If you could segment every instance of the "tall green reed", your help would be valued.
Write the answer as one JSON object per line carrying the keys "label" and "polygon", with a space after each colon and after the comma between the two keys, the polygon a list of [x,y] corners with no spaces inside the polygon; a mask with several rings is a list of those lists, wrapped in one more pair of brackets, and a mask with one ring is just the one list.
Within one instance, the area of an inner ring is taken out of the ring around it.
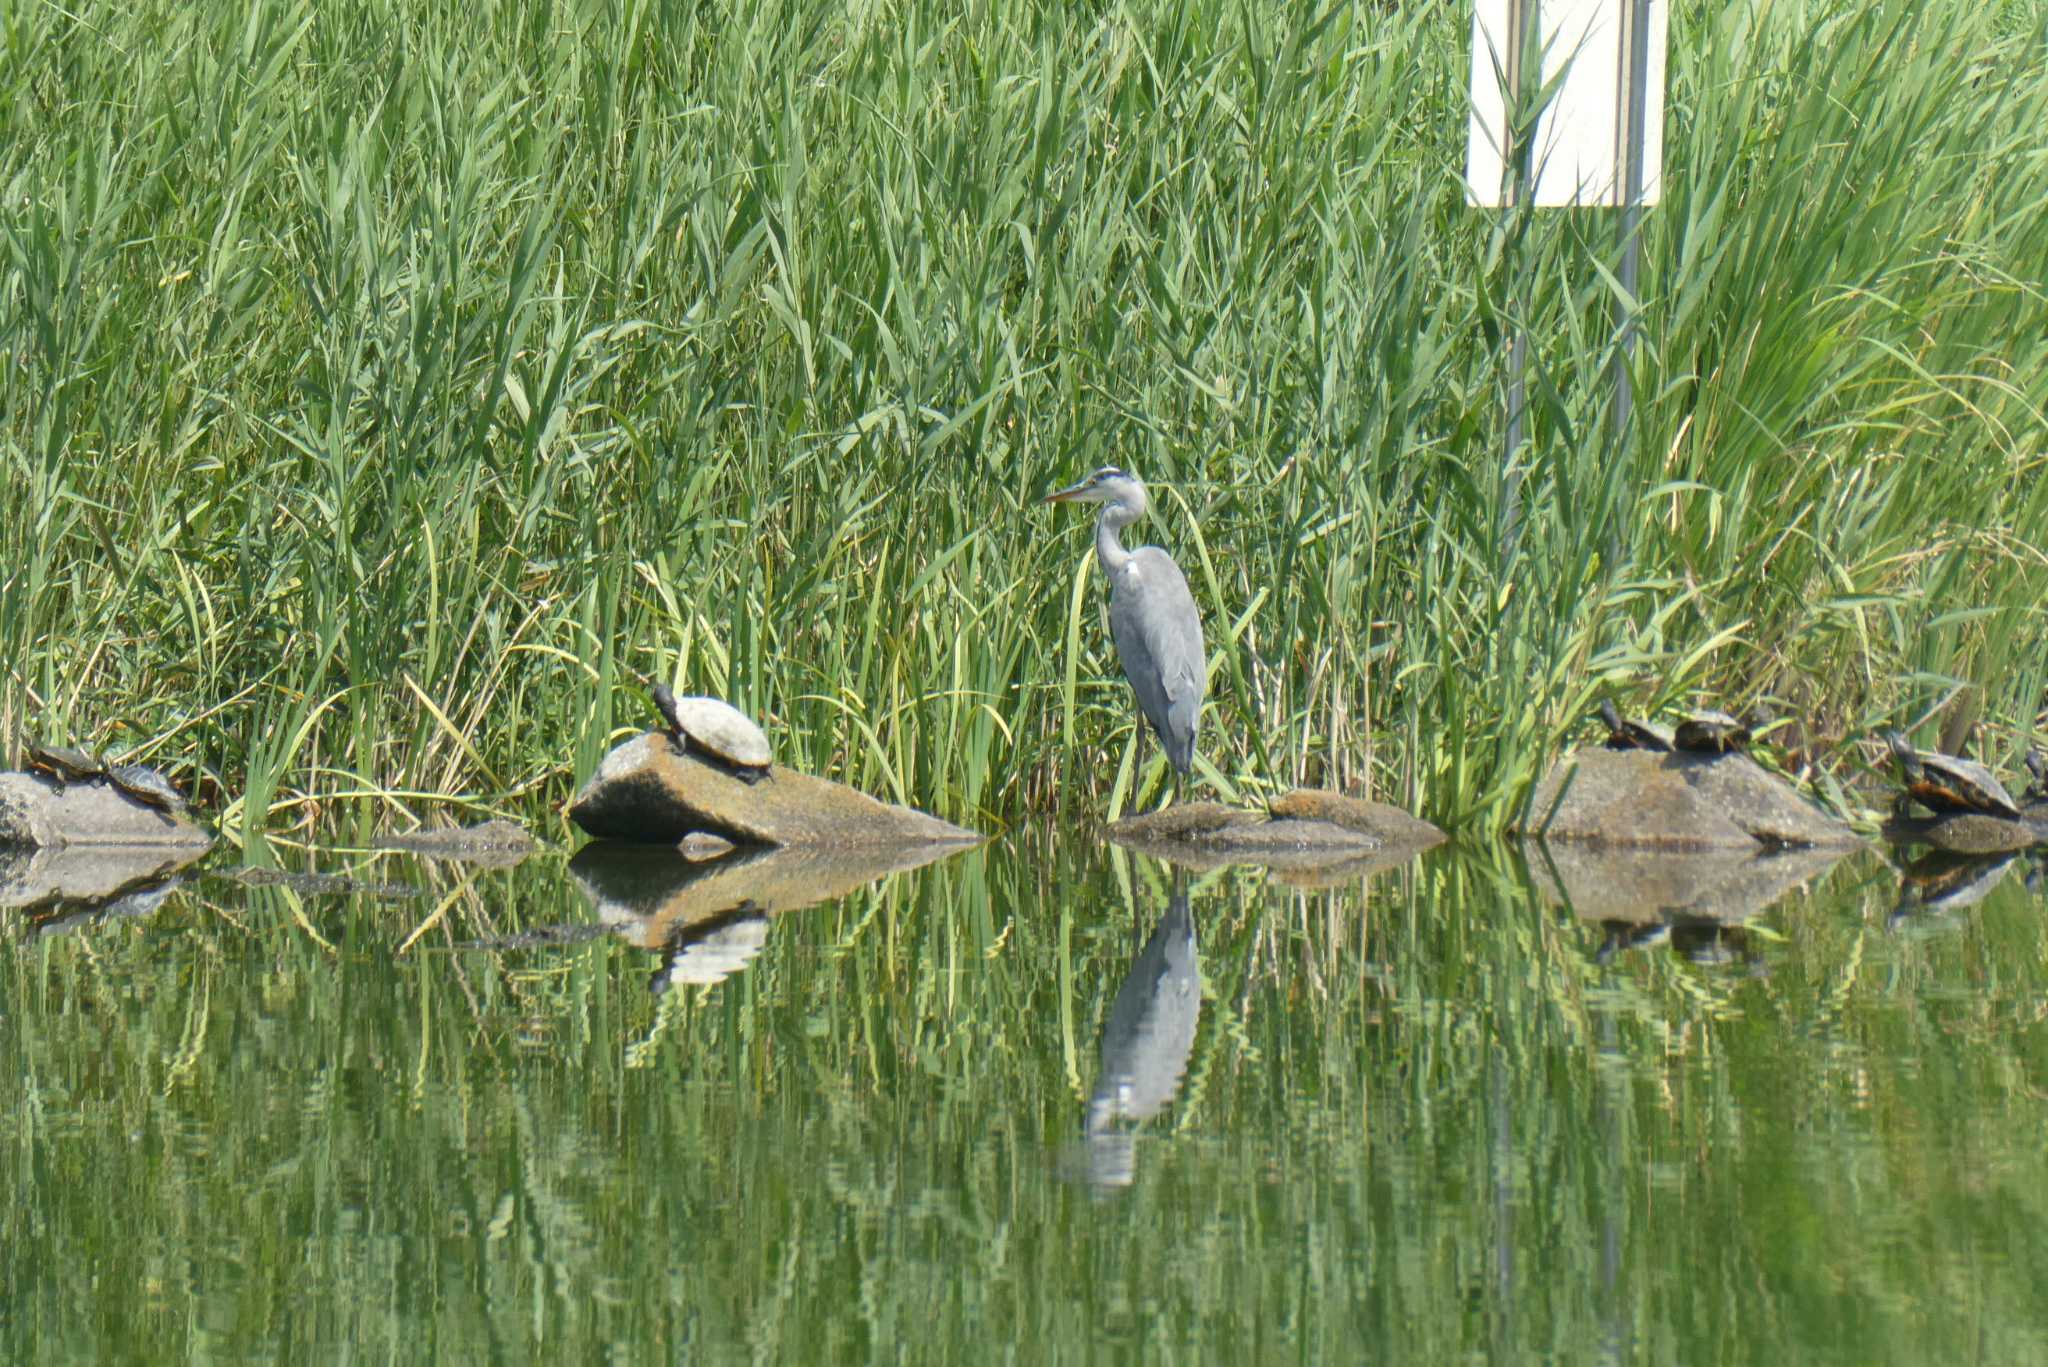
{"label": "tall green reed", "polygon": [[[1971,709],[2008,754],[2040,709],[2042,617],[2043,244],[2037,142],[2048,64],[2000,10],[1812,1],[1675,14],[1664,202],[1648,216],[1633,428],[1612,431],[1606,377],[1616,351],[1612,216],[1474,212],[1460,189],[1467,32],[1450,12],[1127,4],[1100,11],[901,3],[854,11],[799,0],[732,15],[624,4],[541,21],[518,7],[253,4],[21,14],[0,77],[9,134],[0,217],[0,464],[13,517],[0,530],[0,722],[146,748],[253,830],[346,801],[419,814],[432,794],[541,815],[644,715],[641,680],[670,676],[767,717],[788,760],[977,824],[1149,801],[1160,770],[1133,772],[1135,711],[1100,623],[1084,527],[1033,502],[1051,484],[1111,459],[1136,466],[1160,493],[1152,534],[1189,568],[1215,657],[1204,755],[1228,792],[1300,782],[1364,786],[1457,824],[1497,826],[1598,691],[1645,706],[1699,696],[1796,709],[1817,755],[1853,770],[1854,739],[1876,720]],[[1500,460],[1506,338],[1531,337],[1529,442],[1512,472]]]}

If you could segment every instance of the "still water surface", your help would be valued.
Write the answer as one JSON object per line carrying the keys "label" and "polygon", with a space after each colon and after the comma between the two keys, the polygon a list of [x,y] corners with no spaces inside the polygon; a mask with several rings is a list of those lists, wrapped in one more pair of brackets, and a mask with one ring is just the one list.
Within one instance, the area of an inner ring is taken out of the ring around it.
{"label": "still water surface", "polygon": [[891,1361],[1203,1360],[2048,1361],[2048,934],[2024,864],[1965,906],[1921,908],[1882,856],[1854,855],[1733,930],[1606,925],[1555,903],[1513,850],[1438,851],[1405,868],[1308,889],[1252,868],[1184,876],[1084,839],[1033,835],[979,849],[777,916],[744,899],[686,933],[649,923],[594,930],[600,911],[557,856],[489,872],[371,855],[322,865],[419,893],[245,885],[203,872],[136,914],[9,920],[0,941],[0,1147],[7,1183],[0,1357],[227,1358]]}

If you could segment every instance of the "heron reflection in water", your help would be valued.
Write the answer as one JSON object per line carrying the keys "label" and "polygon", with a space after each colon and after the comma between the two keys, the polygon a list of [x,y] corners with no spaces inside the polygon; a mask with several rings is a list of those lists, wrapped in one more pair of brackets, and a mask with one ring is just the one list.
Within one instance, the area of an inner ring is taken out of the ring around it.
{"label": "heron reflection in water", "polygon": [[1075,484],[1045,496],[1045,502],[1095,502],[1103,505],[1096,529],[1096,551],[1110,589],[1110,622],[1123,672],[1135,690],[1143,716],[1160,739],[1176,776],[1175,796],[1191,769],[1207,680],[1205,646],[1200,618],[1185,576],[1167,552],[1153,545],[1127,551],[1121,544],[1120,530],[1144,517],[1149,507],[1145,486],[1137,476],[1117,467],[1105,466]]}
{"label": "heron reflection in water", "polygon": [[1160,1113],[1178,1093],[1192,1050],[1199,1018],[1201,995],[1195,928],[1184,886],[1177,886],[1166,911],[1133,962],[1112,1003],[1101,1044],[1101,1070],[1084,1119],[1085,1178],[1096,1187],[1129,1187],[1135,1176],[1135,1135],[1129,1127]]}

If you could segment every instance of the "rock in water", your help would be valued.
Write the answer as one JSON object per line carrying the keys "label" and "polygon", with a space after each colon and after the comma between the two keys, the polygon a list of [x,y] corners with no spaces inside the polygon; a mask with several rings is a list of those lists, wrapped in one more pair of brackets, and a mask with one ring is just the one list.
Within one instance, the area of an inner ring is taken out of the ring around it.
{"label": "rock in water", "polygon": [[1617,845],[1681,849],[1746,848],[1754,846],[1845,846],[1860,843],[1847,824],[1823,812],[1745,754],[1707,755],[1587,747],[1560,758],[1539,785],[1519,833],[1551,840],[1579,840]]}
{"label": "rock in water", "polygon": [[2048,825],[2024,819],[2012,819],[1980,812],[1954,812],[1927,818],[1898,817],[1886,822],[1881,832],[1885,839],[1896,844],[1924,844],[1938,850],[1961,855],[1989,855],[2017,851],[2048,842]]}
{"label": "rock in water", "polygon": [[852,848],[921,843],[979,842],[982,836],[909,808],[882,803],[846,786],[779,767],[757,782],[746,782],[718,764],[687,751],[679,753],[665,732],[650,732],[620,745],[607,755],[570,805],[568,816],[593,837],[647,844],[675,845],[691,833],[710,833],[743,845]]}
{"label": "rock in water", "polygon": [[1431,823],[1392,805],[1325,790],[1294,789],[1269,803],[1269,813],[1275,822],[1290,820],[1318,820],[1370,835],[1388,844],[1425,849],[1446,841],[1443,831]]}
{"label": "rock in water", "polygon": [[142,804],[103,779],[67,782],[60,790],[50,778],[12,772],[0,774],[0,844],[41,848],[116,845],[203,849],[211,845],[213,839],[178,807],[175,811]]}
{"label": "rock in water", "polygon": [[1399,863],[1446,839],[1438,828],[1395,807],[1322,790],[1294,790],[1273,800],[1265,813],[1206,802],[1185,803],[1122,819],[1108,827],[1109,839],[1120,845],[1191,867],[1207,868],[1242,862],[1295,870],[1319,869],[1358,871],[1362,859],[1377,867]]}

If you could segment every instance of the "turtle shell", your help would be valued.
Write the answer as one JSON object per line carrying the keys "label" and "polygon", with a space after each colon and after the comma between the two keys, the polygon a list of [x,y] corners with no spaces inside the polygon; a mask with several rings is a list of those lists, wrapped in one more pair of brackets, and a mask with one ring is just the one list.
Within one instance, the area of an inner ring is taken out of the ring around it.
{"label": "turtle shell", "polygon": [[1702,754],[1722,754],[1746,749],[1752,737],[1748,726],[1739,719],[1727,713],[1709,710],[1696,713],[1677,727],[1673,740],[1678,750]]}
{"label": "turtle shell", "polygon": [[1941,813],[1974,812],[2015,819],[2021,815],[2019,807],[1992,772],[1981,763],[1936,752],[1917,752],[1896,732],[1886,736],[1899,763],[1908,793],[1927,807]]}
{"label": "turtle shell", "polygon": [[1639,749],[1666,752],[1674,749],[1673,736],[1665,728],[1648,723],[1622,717],[1612,700],[1603,700],[1598,711],[1602,721],[1608,728],[1607,748],[1619,750]]}
{"label": "turtle shell", "polygon": [[137,764],[125,764],[108,768],[106,776],[123,793],[141,803],[170,812],[181,811],[185,804],[182,796],[161,773],[152,768]]}
{"label": "turtle shell", "polygon": [[768,739],[757,724],[725,701],[704,695],[676,697],[665,685],[655,684],[651,690],[658,709],[669,726],[672,739],[679,745],[685,742],[712,759],[756,776],[766,772],[772,759]]}
{"label": "turtle shell", "polygon": [[49,776],[61,792],[66,782],[87,780],[101,776],[106,770],[100,759],[81,749],[44,743],[32,737],[26,740],[25,748],[27,761],[31,769]]}

